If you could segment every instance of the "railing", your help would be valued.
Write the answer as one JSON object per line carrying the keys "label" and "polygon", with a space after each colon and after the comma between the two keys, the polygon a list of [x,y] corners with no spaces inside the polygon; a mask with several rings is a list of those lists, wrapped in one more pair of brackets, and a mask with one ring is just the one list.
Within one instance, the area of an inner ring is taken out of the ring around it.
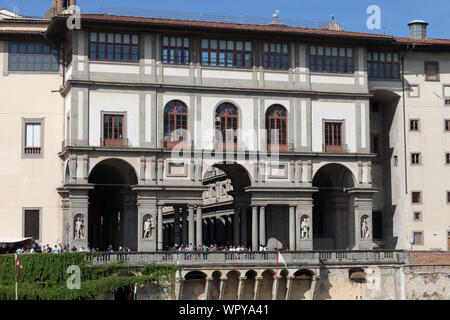
{"label": "railing", "polygon": [[[277,259],[277,252],[242,251],[214,252],[206,252],[192,251],[190,252],[129,252],[96,253],[87,256],[88,261],[95,265],[102,265],[122,261],[126,264],[133,265],[157,264],[189,266],[198,264],[205,265],[225,264],[230,265],[271,265],[275,266]],[[402,264],[406,259],[406,253],[403,251],[368,250],[366,251],[295,251],[297,252],[286,251],[280,252],[288,265],[309,265],[332,264],[376,264],[383,263]]]}
{"label": "railing", "polygon": [[25,147],[24,150],[24,154],[27,155],[40,155],[41,153],[41,148],[39,147]]}

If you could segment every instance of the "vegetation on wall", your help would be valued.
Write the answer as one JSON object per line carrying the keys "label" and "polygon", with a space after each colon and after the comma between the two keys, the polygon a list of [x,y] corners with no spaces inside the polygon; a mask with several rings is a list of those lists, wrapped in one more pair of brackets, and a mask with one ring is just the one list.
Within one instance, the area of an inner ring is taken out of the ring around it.
{"label": "vegetation on wall", "polygon": [[[122,261],[106,266],[93,266],[88,263],[88,256],[96,253],[65,253],[61,254],[40,254],[18,255],[24,270],[18,269],[18,280],[19,286],[18,295],[20,300],[73,300],[88,299],[114,292],[123,287],[138,285],[157,285],[161,292],[163,286],[168,286],[170,295],[172,294],[175,274],[179,267],[175,266],[159,266],[155,265],[139,266],[125,266]],[[14,255],[0,255],[0,300],[10,300],[15,299],[15,278]],[[81,289],[71,289],[67,288],[67,281],[72,274],[67,272],[68,267],[74,265],[80,267]],[[128,273],[136,274],[136,276],[121,276]]]}

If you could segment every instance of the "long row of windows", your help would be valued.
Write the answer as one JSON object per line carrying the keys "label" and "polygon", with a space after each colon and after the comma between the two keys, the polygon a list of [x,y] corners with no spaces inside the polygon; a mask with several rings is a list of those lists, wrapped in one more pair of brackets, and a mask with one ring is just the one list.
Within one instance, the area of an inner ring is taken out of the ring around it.
{"label": "long row of windows", "polygon": [[14,71],[41,71],[54,72],[59,70],[59,49],[45,43],[39,42],[9,42],[9,70]]}

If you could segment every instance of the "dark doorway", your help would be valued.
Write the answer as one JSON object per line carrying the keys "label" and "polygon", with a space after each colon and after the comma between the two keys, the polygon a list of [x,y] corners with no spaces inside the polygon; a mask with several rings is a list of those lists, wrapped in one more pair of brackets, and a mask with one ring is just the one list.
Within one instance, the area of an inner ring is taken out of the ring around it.
{"label": "dark doorway", "polygon": [[127,162],[117,159],[109,159],[102,162],[95,166],[89,177],[89,183],[95,184],[95,189],[89,193],[89,223],[88,242],[90,247],[105,251],[111,246],[115,250],[121,248],[129,247],[133,250],[137,250],[137,220],[136,193],[132,191],[131,186],[137,184],[137,178],[132,167]]}
{"label": "dark doorway", "polygon": [[122,287],[117,290],[114,295],[114,300],[135,300],[135,297],[133,289],[131,286],[124,286],[126,287]]}

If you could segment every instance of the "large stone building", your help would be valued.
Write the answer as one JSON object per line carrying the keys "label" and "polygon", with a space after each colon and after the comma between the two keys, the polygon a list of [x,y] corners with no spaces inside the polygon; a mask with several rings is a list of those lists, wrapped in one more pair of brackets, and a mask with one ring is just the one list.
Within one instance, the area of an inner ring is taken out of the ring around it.
{"label": "large stone building", "polygon": [[[430,39],[426,36],[427,23],[412,21],[410,38],[343,31],[334,24],[317,30],[287,26],[277,21],[264,25],[95,14],[75,15],[67,6],[76,2],[55,1],[44,19],[24,17],[4,10],[0,11],[1,141],[0,238],[31,236],[43,243],[100,248],[127,246],[140,251],[160,251],[177,244],[245,245],[256,251],[261,243],[271,250],[282,247],[291,251],[399,249],[426,250],[449,250],[450,232],[450,40]],[[79,19],[81,28],[68,28],[67,19]]]}

